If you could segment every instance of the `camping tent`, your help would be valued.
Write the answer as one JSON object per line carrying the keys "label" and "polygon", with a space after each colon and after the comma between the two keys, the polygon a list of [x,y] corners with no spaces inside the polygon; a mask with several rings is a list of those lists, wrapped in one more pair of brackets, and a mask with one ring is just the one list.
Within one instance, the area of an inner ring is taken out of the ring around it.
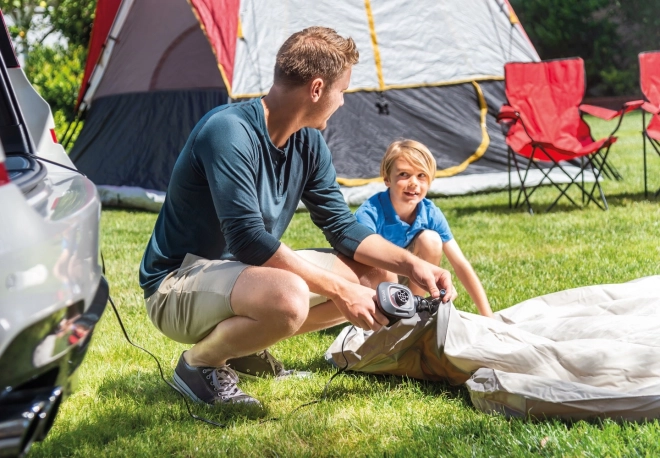
{"label": "camping tent", "polygon": [[79,103],[80,111],[85,114],[85,124],[70,154],[75,164],[103,190],[107,185],[137,187],[164,193],[176,158],[195,122],[217,104],[264,95],[271,85],[276,50],[290,34],[311,25],[326,25],[355,40],[360,54],[343,107],[331,118],[324,135],[332,152],[341,186],[361,186],[378,181],[379,162],[388,144],[397,137],[413,138],[427,144],[438,160],[438,177],[461,175],[471,191],[486,183],[483,175],[506,171],[506,145],[493,118],[503,101],[503,64],[507,61],[539,60],[507,0],[422,0],[413,3],[388,0],[381,2],[277,0],[262,3],[256,0],[99,0]]}

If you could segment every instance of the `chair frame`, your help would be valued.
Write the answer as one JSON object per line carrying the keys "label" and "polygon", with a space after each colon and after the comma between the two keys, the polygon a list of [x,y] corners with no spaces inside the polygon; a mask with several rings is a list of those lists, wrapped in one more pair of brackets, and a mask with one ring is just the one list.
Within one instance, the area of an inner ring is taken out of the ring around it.
{"label": "chair frame", "polygon": [[[648,199],[648,189],[647,166],[647,139],[650,144],[658,156],[660,157],[660,142],[650,137],[648,134],[646,126],[646,110],[642,110],[642,122],[643,152],[644,181],[644,197]],[[660,194],[660,188],[654,193],[654,198],[657,198]]]}
{"label": "chair frame", "polygon": [[[555,160],[542,145],[535,141],[528,131],[524,123],[517,113],[517,120],[521,125],[532,142],[533,151],[529,157],[518,154],[511,147],[507,146],[508,153],[509,195],[509,208],[518,208],[523,202],[527,204],[528,212],[533,214],[530,198],[535,191],[547,180],[552,185],[560,191],[559,196],[547,207],[546,212],[550,211],[562,197],[566,197],[574,206],[580,206],[566,193],[571,186],[575,185],[582,191],[582,203],[587,205],[592,202],[603,210],[608,210],[608,205],[600,183],[600,178],[604,173],[606,161],[613,142],[607,142],[607,146],[602,147],[594,152],[581,156],[575,156],[582,161],[579,174],[573,176],[561,165],[561,161]],[[529,187],[524,184],[532,165],[542,173],[543,177],[539,184]],[[586,190],[584,178],[584,160],[590,166],[595,178],[595,182],[590,191]],[[513,201],[513,189],[511,180],[512,170],[512,161],[515,167],[521,185],[514,205]],[[555,183],[548,175],[555,169],[559,169],[571,180],[566,183]],[[535,157],[538,150],[551,160],[542,162],[553,164],[548,168],[541,167]],[[528,161],[523,172],[517,156],[524,157]],[[607,139],[610,139],[621,125],[623,116],[621,116],[616,127]],[[593,197],[597,188],[599,192],[602,204]],[[524,199],[521,203],[521,198],[524,194]],[[601,153],[605,147],[605,153]]]}
{"label": "chair frame", "polygon": [[[642,56],[648,54],[656,55],[660,54],[660,51],[645,51],[638,55],[640,67],[640,86],[644,95],[645,100],[641,107],[642,109],[642,126],[643,148],[644,185],[644,195],[645,199],[648,198],[648,176],[647,153],[647,141],[660,158],[660,141],[651,137],[648,132],[646,115],[648,112],[653,120],[653,116],[660,116],[660,107],[653,104],[658,102],[657,100],[651,101],[648,97],[644,90],[644,83],[642,80],[643,73]],[[654,193],[654,198],[657,198],[660,194],[660,188]]]}
{"label": "chair frame", "polygon": [[[530,141],[532,151],[530,155],[517,153],[512,147],[507,144],[508,158],[509,190],[509,208],[517,208],[525,202],[529,213],[533,214],[530,198],[538,187],[548,182],[559,190],[559,196],[547,207],[546,212],[551,210],[563,196],[574,205],[580,206],[567,192],[571,186],[575,185],[580,189],[582,196],[582,205],[585,206],[592,202],[603,210],[608,210],[608,204],[600,183],[602,177],[619,180],[623,180],[621,174],[607,161],[612,145],[616,140],[615,134],[621,126],[625,113],[638,108],[642,105],[643,101],[625,102],[619,111],[610,110],[605,108],[582,104],[577,107],[581,113],[587,113],[605,120],[611,120],[619,116],[618,122],[599,149],[590,153],[576,154],[574,158],[567,158],[556,160],[547,149],[549,145],[545,146],[531,135],[519,113],[507,104],[503,106],[496,120],[502,125],[503,132],[507,137],[509,128],[516,123],[520,123]],[[541,172],[543,177],[537,185],[529,186],[525,184],[532,166]],[[580,171],[573,177],[560,163],[580,159]],[[512,163],[516,170],[521,185],[514,203],[512,181]],[[555,183],[549,176],[557,168],[570,180],[564,183]],[[586,184],[584,175],[587,168],[593,172],[595,182],[589,191]],[[546,156],[542,161],[551,164],[549,168],[541,167],[541,158],[535,158],[537,154]],[[600,201],[593,197],[597,189],[600,196]],[[519,157],[527,160],[526,165]]]}

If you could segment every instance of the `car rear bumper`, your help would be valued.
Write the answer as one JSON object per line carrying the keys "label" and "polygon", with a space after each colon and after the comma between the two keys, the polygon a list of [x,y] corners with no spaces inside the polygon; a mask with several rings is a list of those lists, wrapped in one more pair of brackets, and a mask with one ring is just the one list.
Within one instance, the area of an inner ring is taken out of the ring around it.
{"label": "car rear bumper", "polygon": [[43,439],[52,425],[62,400],[70,393],[76,370],[82,361],[89,345],[93,331],[104,311],[109,297],[109,288],[105,278],[101,278],[92,302],[85,312],[67,320],[62,320],[59,310],[57,316],[47,318],[26,329],[14,339],[0,359],[0,365],[5,373],[12,373],[11,367],[19,361],[31,361],[30,370],[21,369],[22,376],[20,381],[10,380],[0,373],[0,457],[9,456],[20,456],[28,450],[33,441]]}

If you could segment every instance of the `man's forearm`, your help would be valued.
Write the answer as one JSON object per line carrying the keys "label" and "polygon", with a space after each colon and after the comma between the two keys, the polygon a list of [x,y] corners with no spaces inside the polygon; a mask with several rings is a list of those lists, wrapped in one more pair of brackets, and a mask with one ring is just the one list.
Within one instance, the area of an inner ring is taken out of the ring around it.
{"label": "man's forearm", "polygon": [[410,277],[412,265],[416,257],[410,252],[391,243],[379,235],[375,234],[364,239],[357,249],[354,256],[355,261],[374,267],[379,267],[398,274]]}

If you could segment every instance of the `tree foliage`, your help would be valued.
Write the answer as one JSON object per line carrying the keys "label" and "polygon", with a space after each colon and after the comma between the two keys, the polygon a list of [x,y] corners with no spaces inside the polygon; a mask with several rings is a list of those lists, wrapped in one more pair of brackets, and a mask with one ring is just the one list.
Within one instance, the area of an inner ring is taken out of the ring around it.
{"label": "tree foliage", "polygon": [[48,2],[54,5],[48,8],[47,12],[47,16],[54,29],[58,31],[68,40],[69,44],[86,48],[89,42],[96,4],[96,0],[60,0]]}
{"label": "tree foliage", "polygon": [[627,95],[639,92],[637,56],[639,52],[660,48],[660,2],[646,0],[510,0],[542,59],[579,56],[585,60],[588,94],[593,96],[606,95]]}
{"label": "tree foliage", "polygon": [[71,46],[65,47],[61,45],[50,46],[36,45],[29,54],[24,69],[26,74],[35,88],[50,105],[53,112],[61,112],[65,119],[71,121],[74,117],[74,108],[77,97],[85,61],[84,56],[87,52],[80,46]]}
{"label": "tree foliage", "polygon": [[[74,109],[83,73],[96,4],[96,0],[0,0],[0,6],[5,16],[9,16],[10,22],[9,30],[17,52],[22,58],[23,67],[27,77],[42,96],[50,104],[58,129],[62,131],[74,118]],[[45,45],[46,38],[57,32],[61,38],[55,44]]]}
{"label": "tree foliage", "polygon": [[12,25],[8,26],[18,52],[26,57],[32,47],[40,44],[54,32],[59,32],[70,45],[87,47],[89,41],[95,8],[97,0],[0,0],[0,8],[5,16],[10,17]]}

